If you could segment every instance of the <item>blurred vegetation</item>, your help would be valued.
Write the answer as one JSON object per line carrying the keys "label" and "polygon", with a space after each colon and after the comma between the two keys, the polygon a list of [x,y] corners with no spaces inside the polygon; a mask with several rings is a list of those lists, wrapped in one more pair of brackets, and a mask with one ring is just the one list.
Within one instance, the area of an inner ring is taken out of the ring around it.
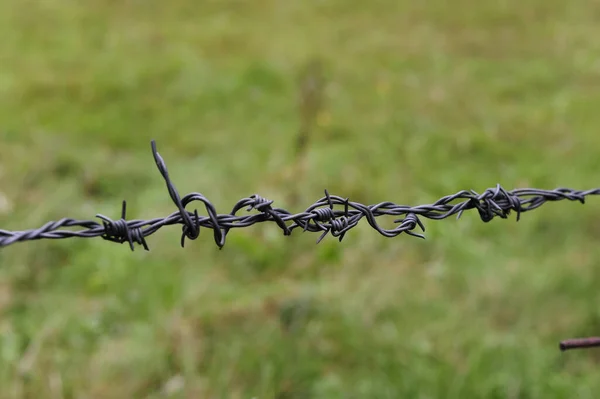
{"label": "blurred vegetation", "polygon": [[[118,217],[122,199],[128,200],[128,218],[162,217],[175,210],[151,157],[150,140],[155,139],[180,193],[202,192],[224,213],[240,198],[256,193],[298,212],[328,191],[364,203],[390,201],[417,206],[463,189],[485,190],[488,186],[591,189],[600,183],[600,4],[592,1],[360,1],[139,1],[4,0],[0,10],[0,227],[13,230],[32,228],[63,217],[91,219],[98,213]],[[8,398],[576,398],[594,398],[600,387],[598,351],[558,352],[559,339],[600,333],[600,203],[593,197],[588,203],[560,202],[513,219],[482,223],[475,212],[442,221],[426,221],[426,241],[404,236],[386,240],[363,222],[340,243],[331,236],[316,246],[317,235],[296,233],[285,238],[274,224],[234,230],[220,252],[209,231],[180,249],[180,228],[164,228],[149,239],[150,253],[98,240],[36,241],[0,250],[0,396]]]}

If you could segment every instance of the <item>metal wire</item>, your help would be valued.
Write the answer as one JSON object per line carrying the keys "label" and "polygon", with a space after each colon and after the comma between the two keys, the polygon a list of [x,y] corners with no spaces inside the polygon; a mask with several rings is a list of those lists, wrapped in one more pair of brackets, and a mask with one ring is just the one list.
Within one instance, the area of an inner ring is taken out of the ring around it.
{"label": "metal wire", "polygon": [[[414,231],[417,227],[426,231],[419,217],[438,220],[455,215],[459,218],[467,210],[476,209],[483,222],[490,222],[494,217],[507,218],[513,210],[519,221],[521,213],[536,209],[547,202],[563,200],[578,201],[584,204],[587,196],[600,195],[600,188],[582,191],[565,188],[546,190],[526,188],[507,191],[499,185],[480,193],[464,190],[441,198],[433,204],[412,207],[388,202],[371,205],[365,205],[328,193],[302,212],[294,214],[284,209],[272,207],[273,202],[256,194],[238,201],[229,214],[219,214],[213,204],[200,193],[190,193],[181,198],[170,177],[165,163],[152,140],[151,147],[155,163],[165,182],[168,192],[178,211],[165,217],[146,220],[126,220],[126,201],[122,203],[121,219],[115,220],[100,214],[96,215],[102,222],[66,218],[49,222],[38,228],[20,231],[0,230],[0,247],[5,247],[15,243],[45,239],[88,238],[101,237],[106,240],[117,243],[128,243],[132,251],[136,243],[149,250],[146,238],[165,226],[178,224],[182,226],[181,246],[184,247],[185,239],[196,240],[202,228],[212,229],[216,246],[223,248],[229,230],[248,227],[258,223],[273,222],[288,236],[297,228],[311,232],[321,232],[317,244],[328,234],[342,240],[347,232],[354,227],[364,218],[374,230],[386,237],[394,237],[403,233],[420,238],[425,236]],[[397,227],[389,229],[382,228],[375,219],[381,216],[396,216]],[[193,212],[186,210],[186,206],[196,201],[203,202],[207,216],[201,216],[196,208]],[[243,208],[258,213],[247,215],[236,215]],[[79,226],[78,230],[66,229]]]}
{"label": "metal wire", "polygon": [[[127,242],[133,252],[136,243],[149,250],[146,238],[165,226],[182,225],[181,247],[185,245],[185,238],[192,240],[198,239],[202,228],[213,230],[214,240],[218,248],[223,248],[229,230],[248,227],[258,223],[275,222],[286,236],[299,227],[304,231],[321,233],[318,244],[328,233],[342,241],[347,232],[354,227],[364,218],[372,228],[385,237],[394,237],[403,233],[424,239],[422,234],[414,232],[417,227],[426,231],[419,217],[435,220],[445,219],[456,214],[458,220],[465,210],[477,209],[482,222],[490,222],[494,217],[507,218],[513,210],[518,221],[522,213],[536,209],[547,202],[563,200],[578,201],[584,205],[587,196],[600,195],[600,188],[581,191],[565,188],[550,190],[526,188],[507,191],[499,185],[494,188],[489,188],[482,193],[464,190],[441,198],[433,204],[412,207],[388,202],[371,205],[365,205],[328,193],[302,212],[294,214],[284,209],[272,207],[273,202],[256,194],[238,201],[229,214],[219,214],[213,204],[200,193],[190,193],[181,198],[169,176],[166,164],[156,149],[156,143],[152,139],[151,148],[155,163],[165,182],[168,192],[178,210],[165,217],[146,220],[126,220],[126,201],[122,203],[121,219],[115,220],[100,214],[96,215],[102,222],[64,218],[57,221],[51,221],[36,229],[18,231],[0,230],[0,247],[6,247],[14,243],[44,239],[88,238],[101,237],[105,240],[121,244]],[[600,338],[587,338],[561,341],[560,346],[561,350],[587,347],[600,346]],[[382,228],[375,219],[381,216],[396,216],[398,225],[391,229]],[[196,201],[203,202],[207,216],[201,216],[196,209],[192,212],[186,210],[186,206]],[[243,208],[258,213],[242,216],[236,214]],[[78,226],[79,230],[65,229]],[[339,205],[344,209],[334,209]]]}

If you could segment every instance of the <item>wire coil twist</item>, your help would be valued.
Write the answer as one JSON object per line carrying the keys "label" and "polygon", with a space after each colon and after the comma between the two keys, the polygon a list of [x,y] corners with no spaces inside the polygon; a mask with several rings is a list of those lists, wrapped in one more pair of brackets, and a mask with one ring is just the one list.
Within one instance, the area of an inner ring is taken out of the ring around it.
{"label": "wire coil twist", "polygon": [[[367,206],[329,193],[325,189],[325,196],[301,213],[293,214],[284,209],[272,207],[273,201],[254,194],[237,202],[229,214],[219,214],[213,204],[201,193],[190,193],[181,198],[170,177],[164,159],[159,155],[154,139],[151,146],[155,163],[165,182],[168,192],[178,210],[167,217],[148,220],[126,220],[126,201],[122,202],[121,219],[115,220],[100,214],[95,215],[102,222],[64,218],[57,221],[51,221],[36,229],[20,231],[0,230],[0,247],[6,247],[15,243],[45,239],[86,238],[100,237],[104,240],[121,244],[127,242],[133,252],[136,243],[149,251],[146,238],[165,226],[178,224],[182,226],[181,247],[185,246],[185,239],[194,240],[200,236],[201,228],[212,229],[214,240],[219,249],[223,248],[228,233],[231,229],[248,227],[258,223],[275,222],[287,237],[296,228],[311,232],[321,232],[317,244],[328,234],[342,240],[347,232],[365,218],[370,226],[385,237],[395,237],[403,233],[420,238],[425,235],[414,232],[418,227],[423,233],[425,229],[420,217],[439,221],[456,214],[459,219],[465,210],[476,209],[482,221],[488,223],[495,217],[506,219],[514,210],[518,222],[522,213],[536,209],[547,202],[563,200],[578,201],[584,205],[587,196],[600,194],[600,188],[581,191],[564,188],[545,190],[525,188],[507,191],[498,184],[495,188],[489,188],[480,194],[464,190],[441,198],[433,204],[412,207],[386,202]],[[560,350],[567,350],[581,348],[600,347],[600,337],[591,337],[560,341]],[[383,229],[377,222],[376,218],[381,216],[404,216],[394,220],[397,226],[391,229]],[[192,213],[185,208],[194,201],[202,202],[208,216],[201,216],[196,208]],[[257,214],[238,216],[237,212],[244,208],[249,212],[257,210]],[[66,230],[70,227],[80,227],[80,230]],[[336,210],[334,206],[343,206],[343,210]]]}
{"label": "wire coil twist", "polygon": [[[561,188],[545,190],[527,188],[508,191],[499,185],[480,194],[472,190],[463,190],[451,195],[444,196],[434,203],[413,207],[387,202],[371,205],[363,205],[335,195],[331,195],[325,189],[325,195],[303,212],[294,214],[284,209],[273,207],[273,201],[254,194],[237,202],[229,214],[219,214],[214,206],[204,195],[194,192],[181,197],[170,177],[165,161],[157,151],[156,142],[151,140],[151,149],[156,166],[162,176],[171,199],[178,210],[167,217],[148,220],[126,220],[126,201],[122,205],[121,219],[113,220],[101,214],[95,215],[101,222],[66,218],[49,222],[36,229],[21,231],[0,230],[0,248],[20,242],[44,239],[85,238],[100,237],[108,241],[118,243],[128,243],[132,251],[136,244],[149,251],[146,238],[164,226],[181,224],[181,246],[185,247],[185,240],[197,240],[203,228],[212,230],[215,244],[221,249],[225,245],[226,237],[231,229],[248,227],[258,223],[273,222],[280,228],[285,236],[291,235],[294,229],[299,228],[306,232],[321,232],[317,244],[329,234],[341,241],[349,230],[355,227],[363,218],[376,231],[386,237],[395,237],[403,233],[420,238],[425,236],[415,230],[426,231],[421,217],[438,220],[455,215],[460,218],[464,211],[476,209],[482,221],[488,223],[496,217],[505,219],[514,211],[519,221],[522,213],[533,210],[550,201],[569,200],[584,203],[587,196],[600,194],[600,188],[583,191]],[[378,224],[377,218],[383,216],[395,216],[396,227],[385,229]],[[186,209],[192,202],[202,202],[207,216],[200,215],[197,208],[191,212]],[[249,215],[237,215],[245,207],[247,212],[257,212]],[[80,230],[68,230],[69,227],[80,227]]]}

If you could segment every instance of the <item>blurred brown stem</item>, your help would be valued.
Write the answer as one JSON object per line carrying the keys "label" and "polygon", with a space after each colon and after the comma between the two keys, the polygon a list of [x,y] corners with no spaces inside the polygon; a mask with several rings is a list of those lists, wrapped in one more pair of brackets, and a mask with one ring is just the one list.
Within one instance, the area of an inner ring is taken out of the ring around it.
{"label": "blurred brown stem", "polygon": [[295,145],[294,162],[294,168],[295,184],[290,188],[288,200],[291,206],[297,205],[299,201],[299,188],[297,184],[305,175],[305,171],[306,156],[309,140],[316,124],[317,119],[323,107],[323,95],[325,83],[323,73],[323,67],[322,62],[318,59],[313,59],[307,63],[300,74],[299,85],[299,97],[298,101],[299,119],[300,125]]}
{"label": "blurred brown stem", "polygon": [[560,342],[560,351],[564,351],[572,349],[581,349],[595,347],[600,347],[600,337],[589,337],[587,338],[577,338],[564,340]]}

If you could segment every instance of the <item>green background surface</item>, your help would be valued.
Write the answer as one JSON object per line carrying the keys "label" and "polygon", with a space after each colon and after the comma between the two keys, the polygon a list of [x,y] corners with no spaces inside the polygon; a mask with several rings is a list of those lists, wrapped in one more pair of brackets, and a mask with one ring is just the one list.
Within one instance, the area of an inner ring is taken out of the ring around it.
{"label": "green background surface", "polygon": [[[118,219],[122,199],[128,200],[128,218],[163,217],[176,210],[152,159],[149,140],[154,139],[181,194],[198,191],[213,201],[219,213],[228,213],[238,199],[257,193],[274,201],[276,206],[300,212],[323,195],[323,190],[367,204],[389,201],[409,205],[426,204],[463,189],[482,191],[499,183],[508,190],[520,187],[589,189],[600,184],[600,3],[589,0],[422,1],[197,1],[3,0],[0,11],[0,227],[11,230],[29,229],[60,218],[93,219],[98,212]],[[599,351],[559,352],[559,339],[600,334],[600,198],[592,197],[585,205],[567,201],[548,204],[522,217],[483,223],[475,210],[443,221],[425,220],[426,241],[404,235],[391,239],[384,238],[363,221],[340,243],[331,236],[315,246],[319,233],[284,236],[274,223],[231,231],[221,252],[208,229],[183,249],[179,246],[180,227],[164,228],[149,238],[150,253],[97,239],[23,242],[0,250],[0,397],[14,398],[594,398],[600,390]]]}

